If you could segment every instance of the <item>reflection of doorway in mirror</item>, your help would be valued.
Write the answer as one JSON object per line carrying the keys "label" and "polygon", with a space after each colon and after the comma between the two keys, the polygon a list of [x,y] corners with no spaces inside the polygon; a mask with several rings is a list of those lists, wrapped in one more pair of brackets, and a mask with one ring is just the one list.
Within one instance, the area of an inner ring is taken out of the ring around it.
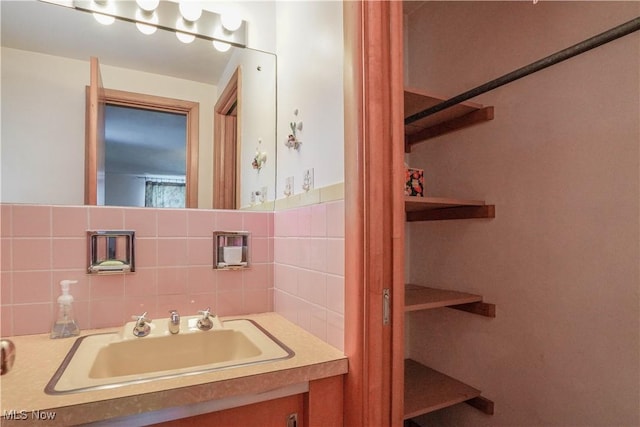
{"label": "reflection of doorway in mirror", "polygon": [[186,162],[185,203],[187,208],[198,208],[198,175],[199,123],[199,103],[190,101],[102,88],[102,86],[97,58],[91,58],[91,84],[87,91],[86,115],[87,119],[86,145],[85,152],[85,203],[90,205],[105,204],[104,196],[105,160],[105,111],[107,105],[117,106],[183,115],[186,120],[186,150],[185,154]]}
{"label": "reflection of doorway in mirror", "polygon": [[185,207],[186,173],[186,114],[107,104],[105,110],[105,155],[104,204],[113,206],[166,207],[176,208]]}

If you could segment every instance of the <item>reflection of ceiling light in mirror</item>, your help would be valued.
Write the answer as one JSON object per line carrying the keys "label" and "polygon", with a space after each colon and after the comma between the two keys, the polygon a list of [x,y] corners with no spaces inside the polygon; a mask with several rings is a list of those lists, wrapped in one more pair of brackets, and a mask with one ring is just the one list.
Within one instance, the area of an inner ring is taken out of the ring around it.
{"label": "reflection of ceiling light in mirror", "polygon": [[115,17],[102,14],[93,12],[93,15],[96,21],[103,25],[110,25],[114,23],[115,21]]}
{"label": "reflection of ceiling light in mirror", "polygon": [[146,35],[150,35],[156,32],[157,28],[158,18],[155,12],[147,13],[137,9],[136,14],[136,20],[141,22],[136,22],[136,26],[140,32]]}
{"label": "reflection of ceiling light in mirror", "polygon": [[112,25],[115,21],[115,17],[109,15],[115,14],[115,7],[113,3],[107,0],[94,0],[94,4],[97,6],[99,11],[109,14],[108,16],[102,13],[94,12],[93,15],[97,22],[103,25]]}
{"label": "reflection of ceiling light in mirror", "polygon": [[136,23],[136,26],[140,32],[146,35],[150,35],[155,33],[157,29],[157,27],[153,25],[138,23],[140,22]]}
{"label": "reflection of ceiling light in mirror", "polygon": [[187,44],[193,42],[195,39],[195,35],[182,32],[185,31],[190,31],[195,32],[197,31],[197,27],[195,23],[187,21],[180,17],[177,18],[176,25],[176,37],[183,43]]}
{"label": "reflection of ceiling light in mirror", "polygon": [[202,13],[202,8],[197,4],[193,1],[181,0],[179,3],[179,10],[183,18],[186,20],[193,22],[199,19]]}
{"label": "reflection of ceiling light in mirror", "polygon": [[192,42],[195,40],[195,36],[191,34],[188,34],[177,31],[176,33],[176,37],[183,43],[187,44]]}
{"label": "reflection of ceiling light in mirror", "polygon": [[220,52],[225,52],[229,50],[231,46],[229,43],[222,42],[220,41],[215,40],[211,43],[213,43],[214,48]]}
{"label": "reflection of ceiling light in mirror", "polygon": [[145,11],[150,12],[154,11],[158,6],[159,4],[159,0],[136,0],[136,2],[139,8]]}
{"label": "reflection of ceiling light in mirror", "polygon": [[225,29],[232,32],[238,30],[242,24],[242,20],[237,12],[233,11],[234,12],[228,11],[221,15],[221,23]]}

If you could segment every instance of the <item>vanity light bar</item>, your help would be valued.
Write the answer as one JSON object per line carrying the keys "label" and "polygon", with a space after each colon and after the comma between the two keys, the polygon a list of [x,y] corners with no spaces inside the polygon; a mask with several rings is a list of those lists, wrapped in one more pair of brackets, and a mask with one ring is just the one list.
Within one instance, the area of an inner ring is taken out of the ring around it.
{"label": "vanity light bar", "polygon": [[[177,32],[177,31],[210,41],[217,41],[224,42],[237,47],[246,47],[247,41],[247,22],[242,20],[237,30],[229,31],[223,26],[221,14],[203,10],[196,26],[177,29],[177,19],[182,17],[178,2],[160,1],[154,13],[158,21],[152,25],[164,30]],[[72,7],[81,11],[100,14],[129,22],[149,25],[149,21],[137,19],[136,13],[140,10],[136,2],[132,1],[109,1],[109,7],[105,7],[106,1],[101,4],[92,0],[72,0]],[[69,2],[40,0],[67,6]]]}

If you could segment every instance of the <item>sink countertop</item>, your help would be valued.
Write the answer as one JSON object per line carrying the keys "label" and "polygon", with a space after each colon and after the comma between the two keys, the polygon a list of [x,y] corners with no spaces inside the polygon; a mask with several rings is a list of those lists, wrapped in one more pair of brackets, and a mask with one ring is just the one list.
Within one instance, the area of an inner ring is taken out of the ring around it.
{"label": "sink countertop", "polygon": [[[25,421],[4,419],[3,415],[10,411],[26,411],[31,421],[32,411],[56,412],[54,421],[37,421],[38,426],[79,424],[173,407],[177,407],[227,397],[260,393],[289,385],[348,373],[347,357],[341,352],[275,313],[261,314],[224,317],[222,321],[239,318],[252,319],[294,351],[296,356],[288,359],[174,378],[156,380],[140,384],[132,384],[110,389],[55,395],[45,394],[44,389],[76,339],[50,339],[48,334],[9,337],[16,346],[15,364],[10,372],[0,377],[0,420],[2,425],[26,425]],[[85,330],[80,336],[117,331],[122,328]]]}

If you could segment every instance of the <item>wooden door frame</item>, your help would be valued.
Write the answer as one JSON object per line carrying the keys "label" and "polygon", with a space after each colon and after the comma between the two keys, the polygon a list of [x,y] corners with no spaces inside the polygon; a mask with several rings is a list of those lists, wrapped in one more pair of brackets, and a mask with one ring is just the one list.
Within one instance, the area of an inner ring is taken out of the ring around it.
{"label": "wooden door frame", "polygon": [[[404,169],[402,2],[360,1],[344,2],[345,73],[345,352],[349,358],[349,371],[345,383],[345,426],[400,426],[403,418],[404,372],[404,203],[403,199]],[[391,290],[391,324],[383,325],[383,288]]]}
{"label": "wooden door frame", "polygon": [[84,201],[85,205],[98,205],[98,177],[100,173],[104,173],[104,153],[100,152],[99,147],[104,147],[104,124],[105,114],[104,89],[100,69],[99,60],[95,57],[90,57],[90,85],[86,87],[85,114],[85,151],[84,174]]}
{"label": "wooden door frame", "polygon": [[242,72],[239,66],[234,72],[215,105],[214,110],[214,162],[213,209],[240,209],[240,168],[239,164],[241,156],[241,132]]}
{"label": "wooden door frame", "polygon": [[[116,105],[143,109],[182,114],[186,115],[186,185],[185,208],[198,208],[198,176],[199,154],[199,103],[195,102],[151,95],[104,88],[101,97],[104,104]],[[88,137],[86,143],[85,188],[85,204],[92,205],[97,205],[97,176],[96,155],[97,148],[95,139]],[[87,113],[89,118],[91,106],[87,105]],[[86,91],[90,92],[92,88],[88,87]],[[88,123],[89,128],[94,125]]]}

